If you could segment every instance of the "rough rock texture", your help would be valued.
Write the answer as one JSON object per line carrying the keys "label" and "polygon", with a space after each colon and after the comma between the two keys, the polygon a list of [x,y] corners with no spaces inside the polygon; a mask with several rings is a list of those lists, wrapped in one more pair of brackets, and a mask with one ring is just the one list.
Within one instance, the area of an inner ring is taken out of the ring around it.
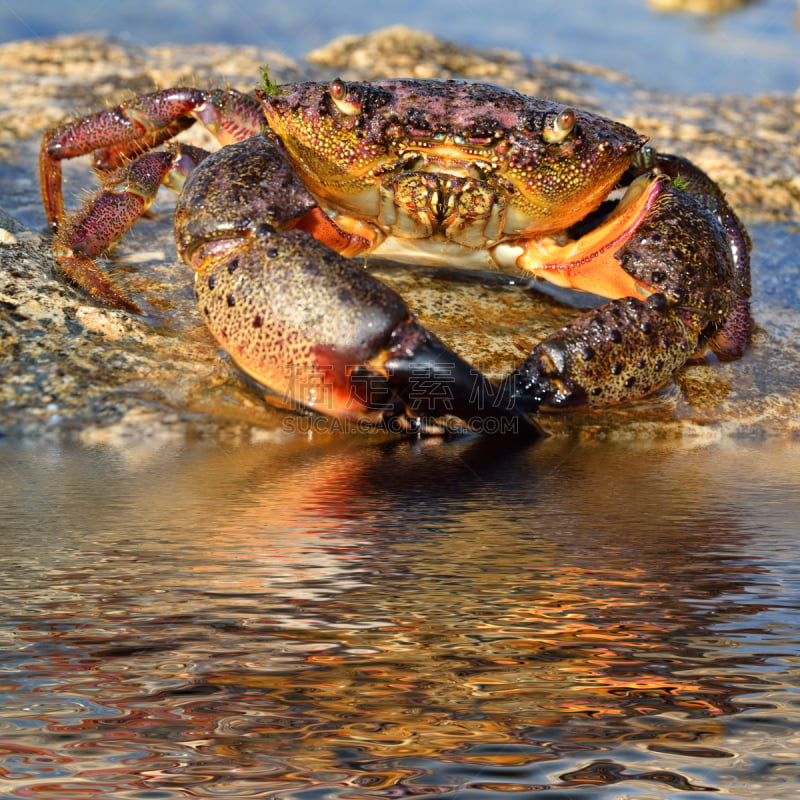
{"label": "rough rock texture", "polygon": [[[286,427],[286,414],[266,406],[257,390],[245,383],[206,332],[191,301],[191,274],[175,257],[168,192],[157,202],[155,218],[143,220],[120,247],[112,267],[115,278],[149,310],[142,318],[98,306],[62,279],[49,252],[38,192],[37,153],[41,131],[68,116],[112,104],[132,94],[175,84],[228,85],[247,90],[257,81],[261,64],[280,82],[308,78],[367,78],[397,75],[470,77],[495,82],[606,113],[648,133],[659,149],[677,151],[695,160],[719,181],[754,233],[757,247],[754,255],[755,313],[760,327],[753,349],[738,363],[684,368],[673,388],[641,405],[599,413],[546,416],[541,422],[555,434],[595,437],[766,435],[792,435],[800,428],[798,358],[798,230],[790,223],[800,215],[800,96],[669,98],[642,91],[631,79],[588,65],[536,61],[508,51],[478,51],[399,27],[360,37],[347,37],[309,55],[301,65],[278,53],[251,48],[215,46],[141,48],[90,35],[11,43],[0,47],[0,73],[5,92],[0,100],[0,203],[8,214],[0,218],[0,436],[78,436],[87,441],[142,434],[238,436],[273,435]],[[413,308],[449,343],[492,375],[504,374],[547,329],[568,319],[574,312],[525,288],[492,279],[450,280],[431,270],[421,274],[379,266],[379,273],[408,297]],[[88,164],[79,162],[65,167],[70,203],[94,182]],[[187,138],[208,142],[203,132],[192,130]]]}

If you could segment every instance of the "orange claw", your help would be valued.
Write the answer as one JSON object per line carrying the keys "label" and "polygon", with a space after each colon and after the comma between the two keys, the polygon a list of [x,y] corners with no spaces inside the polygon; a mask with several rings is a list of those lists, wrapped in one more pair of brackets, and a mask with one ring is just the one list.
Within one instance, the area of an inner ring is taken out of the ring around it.
{"label": "orange claw", "polygon": [[625,196],[613,213],[603,224],[576,240],[564,245],[556,244],[552,239],[530,240],[518,260],[519,266],[557,286],[587,292],[611,299],[629,296],[645,299],[652,294],[652,289],[636,279],[623,269],[615,254],[647,215],[667,183],[664,177],[654,178],[647,175],[636,180],[629,188]]}

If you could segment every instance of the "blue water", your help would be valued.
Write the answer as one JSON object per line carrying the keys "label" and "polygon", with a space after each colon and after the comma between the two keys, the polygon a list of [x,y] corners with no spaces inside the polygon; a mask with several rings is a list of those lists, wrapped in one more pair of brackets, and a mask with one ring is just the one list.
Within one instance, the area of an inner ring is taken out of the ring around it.
{"label": "blue water", "polygon": [[324,3],[313,0],[295,0],[290,3],[259,0],[210,0],[202,4],[186,0],[145,0],[114,2],[75,0],[41,0],[35,4],[21,0],[0,0],[0,41],[49,36],[65,32],[103,30],[140,43],[190,43],[202,41],[250,44],[275,48],[297,57],[339,35],[365,32],[398,22],[472,45],[514,49],[527,54],[580,60],[622,71],[645,85],[670,91],[727,93],[794,92],[800,85],[800,41],[795,0],[763,0],[745,3],[742,9],[719,16],[655,13],[644,0],[513,0],[500,4],[477,0],[406,0],[398,5],[359,0]]}

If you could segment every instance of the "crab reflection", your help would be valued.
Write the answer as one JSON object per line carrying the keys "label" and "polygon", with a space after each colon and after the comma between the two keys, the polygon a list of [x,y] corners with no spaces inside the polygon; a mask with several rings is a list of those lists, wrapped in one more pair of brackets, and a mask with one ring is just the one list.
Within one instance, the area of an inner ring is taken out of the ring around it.
{"label": "crab reflection", "polygon": [[[761,604],[732,600],[758,576],[745,550],[754,532],[739,495],[707,478],[713,450],[570,445],[553,441],[509,451],[481,438],[463,442],[351,442],[337,439],[146,459],[134,467],[114,458],[102,465],[106,488],[89,488],[88,495],[120,489],[115,508],[84,495],[74,507],[75,485],[97,487],[97,453],[68,472],[55,460],[48,490],[62,531],[46,552],[22,540],[15,550],[28,581],[14,609],[20,673],[6,676],[12,704],[27,705],[27,728],[14,729],[11,740],[31,753],[26,786],[36,786],[35,748],[49,752],[69,777],[141,788],[189,787],[212,794],[224,785],[242,797],[323,787],[355,793],[440,791],[455,786],[528,788],[644,779],[697,790],[710,784],[692,773],[692,758],[730,759],[724,736],[730,718],[748,707],[740,696],[758,686],[758,658],[730,645],[714,631],[714,619],[758,614]],[[101,754],[104,766],[88,768],[81,749]],[[689,755],[687,770],[676,771],[674,755]],[[30,705],[46,690],[51,709]],[[138,514],[121,523],[120,504]],[[625,504],[609,485],[625,486]],[[83,700],[70,713],[67,696]]]}

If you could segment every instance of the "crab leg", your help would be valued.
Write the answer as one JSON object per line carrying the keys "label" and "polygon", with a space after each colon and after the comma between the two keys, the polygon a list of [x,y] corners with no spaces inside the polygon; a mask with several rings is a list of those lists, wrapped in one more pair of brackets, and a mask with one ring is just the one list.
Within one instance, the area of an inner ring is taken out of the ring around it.
{"label": "crab leg", "polygon": [[62,175],[60,160],[95,153],[95,167],[101,170],[113,169],[161,144],[198,120],[205,124],[222,144],[243,139],[259,132],[265,122],[259,104],[252,96],[233,91],[207,91],[191,88],[174,88],[146,94],[112,108],[61,124],[44,133],[40,153],[40,177],[44,204],[49,224],[56,231],[62,224],[65,217],[61,187]]}
{"label": "crab leg", "polygon": [[137,220],[152,205],[161,184],[179,191],[189,173],[207,154],[204,150],[187,145],[175,145],[167,150],[147,153],[111,173],[106,179],[103,186],[85,205],[82,211],[70,218],[68,224],[59,228],[54,246],[62,271],[91,295],[115,306],[136,312],[141,309],[112,284],[95,263],[95,259],[111,247]]}
{"label": "crab leg", "polygon": [[469,428],[539,436],[540,431],[521,411],[502,402],[497,388],[427,331],[414,318],[402,298],[359,266],[320,242],[296,223],[315,211],[315,203],[269,138],[255,137],[214,154],[192,173],[180,198],[176,216],[177,243],[182,258],[197,270],[195,289],[198,306],[209,329],[243,371],[284,398],[287,403],[303,406],[357,425],[387,425],[396,430],[440,433],[448,426],[447,418],[458,418]]}
{"label": "crab leg", "polygon": [[[263,126],[263,115],[255,98],[233,91],[205,91],[189,88],[175,88],[146,94],[110,109],[59,125],[44,134],[40,154],[40,174],[44,207],[50,227],[56,234],[55,251],[61,268],[68,277],[95,297],[120,308],[138,312],[139,308],[106,278],[93,260],[112,246],[150,206],[162,183],[179,192],[187,174],[206,155],[205,151],[187,145],[149,152],[199,120],[223,143],[249,137]],[[93,153],[95,168],[102,180],[102,189],[72,218],[66,219],[62,194],[62,160]]]}
{"label": "crab leg", "polygon": [[531,407],[558,409],[581,405],[606,406],[645,396],[668,381],[674,371],[715,343],[713,338],[731,312],[741,311],[736,347],[749,337],[750,321],[747,297],[728,291],[738,267],[727,233],[701,199],[692,197],[663,177],[638,179],[644,187],[648,211],[634,229],[615,239],[613,251],[608,258],[622,278],[634,283],[634,291],[622,293],[606,305],[582,315],[540,343],[507,379],[508,396]]}

